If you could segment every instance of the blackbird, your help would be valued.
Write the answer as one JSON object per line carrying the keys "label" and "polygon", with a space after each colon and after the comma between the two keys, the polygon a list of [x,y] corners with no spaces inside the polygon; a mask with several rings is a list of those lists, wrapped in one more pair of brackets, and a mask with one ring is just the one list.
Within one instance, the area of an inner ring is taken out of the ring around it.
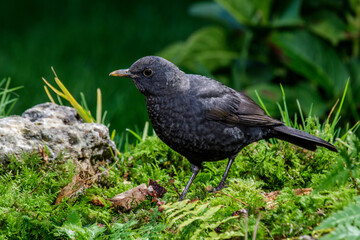
{"label": "blackbird", "polygon": [[207,161],[216,161],[228,158],[228,163],[221,181],[212,191],[217,191],[223,188],[230,168],[240,150],[249,144],[262,139],[276,138],[284,140],[309,150],[315,151],[318,145],[335,152],[338,150],[330,143],[310,134],[284,125],[284,123],[268,116],[263,109],[244,93],[235,90],[224,85],[217,81],[201,75],[186,74],[175,65],[163,58],[155,56],[147,56],[138,60],[128,69],[112,71],[109,75],[131,78],[137,88],[145,97],[149,118],[158,137],[170,147],[187,158],[191,165],[192,174],[185,188],[180,196],[180,201],[184,199],[193,181],[201,168],[202,162]]}

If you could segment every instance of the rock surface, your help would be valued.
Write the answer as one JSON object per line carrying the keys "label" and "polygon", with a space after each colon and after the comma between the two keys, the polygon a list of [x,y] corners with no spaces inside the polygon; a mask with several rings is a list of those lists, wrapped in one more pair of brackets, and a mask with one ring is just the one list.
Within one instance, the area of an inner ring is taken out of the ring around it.
{"label": "rock surface", "polygon": [[110,140],[108,128],[102,124],[90,123],[84,123],[75,110],[71,107],[61,106],[51,103],[43,103],[35,106],[27,110],[20,116],[12,116],[0,119],[0,164],[7,162],[12,155],[19,157],[24,152],[30,152],[35,151],[40,147],[45,145],[50,152],[49,159],[55,159],[61,152],[63,155],[63,159],[71,159],[78,160],[94,164],[99,161],[104,161],[112,160],[112,156],[109,147],[110,146],[115,154],[115,144]]}

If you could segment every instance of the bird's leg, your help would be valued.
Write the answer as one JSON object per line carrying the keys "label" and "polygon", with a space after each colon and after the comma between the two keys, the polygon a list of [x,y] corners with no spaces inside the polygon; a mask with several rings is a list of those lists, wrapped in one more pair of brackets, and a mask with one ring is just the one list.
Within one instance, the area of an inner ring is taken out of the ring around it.
{"label": "bird's leg", "polygon": [[186,195],[193,181],[200,170],[201,167],[197,166],[193,164],[191,164],[192,175],[191,176],[185,188],[180,196],[179,202],[180,201],[182,201]]}
{"label": "bird's leg", "polygon": [[224,188],[227,176],[232,164],[234,161],[237,155],[233,155],[235,156],[230,157],[226,168],[225,171],[225,172],[220,182],[217,187],[213,188],[210,192],[213,192],[218,191]]}

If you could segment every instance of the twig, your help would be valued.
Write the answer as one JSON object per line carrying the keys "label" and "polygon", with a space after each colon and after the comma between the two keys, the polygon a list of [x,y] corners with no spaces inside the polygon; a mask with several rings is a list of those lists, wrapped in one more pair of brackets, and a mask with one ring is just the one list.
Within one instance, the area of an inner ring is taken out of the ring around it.
{"label": "twig", "polygon": [[169,181],[170,183],[173,187],[175,191],[178,195],[180,198],[180,193],[179,193],[177,188],[174,184],[174,179],[170,179]]}
{"label": "twig", "polygon": [[256,223],[254,231],[253,238],[251,239],[256,240],[256,236],[260,221],[261,216],[261,212],[259,211],[258,217]]}
{"label": "twig", "polygon": [[274,239],[269,229],[265,227],[265,228],[272,240],[274,240]]}
{"label": "twig", "polygon": [[245,216],[245,230],[244,228],[245,236],[245,240],[248,240],[248,211],[246,211]]}
{"label": "twig", "polygon": [[219,191],[215,191],[215,195],[217,193],[230,197],[243,204],[246,206],[248,206],[248,204],[230,195],[223,193]]}

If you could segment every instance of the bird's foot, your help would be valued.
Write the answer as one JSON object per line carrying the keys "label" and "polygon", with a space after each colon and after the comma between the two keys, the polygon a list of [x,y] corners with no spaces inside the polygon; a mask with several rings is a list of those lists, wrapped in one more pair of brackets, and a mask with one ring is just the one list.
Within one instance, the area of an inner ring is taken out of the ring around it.
{"label": "bird's foot", "polygon": [[222,190],[225,186],[225,182],[220,182],[216,188],[215,186],[212,190],[208,191],[211,193],[215,193],[214,192]]}
{"label": "bird's foot", "polygon": [[185,195],[181,194],[179,198],[179,201],[183,201],[185,196],[187,195]]}

